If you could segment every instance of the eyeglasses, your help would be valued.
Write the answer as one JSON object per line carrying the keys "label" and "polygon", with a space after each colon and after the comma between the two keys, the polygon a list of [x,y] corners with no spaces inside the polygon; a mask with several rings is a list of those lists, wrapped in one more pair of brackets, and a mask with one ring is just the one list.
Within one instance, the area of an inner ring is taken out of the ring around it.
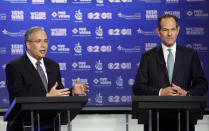
{"label": "eyeglasses", "polygon": [[43,40],[39,39],[37,40],[33,40],[35,41],[29,40],[29,42],[32,42],[40,44],[43,42],[46,44],[50,43],[49,42],[49,40],[46,40],[48,39],[41,41]]}

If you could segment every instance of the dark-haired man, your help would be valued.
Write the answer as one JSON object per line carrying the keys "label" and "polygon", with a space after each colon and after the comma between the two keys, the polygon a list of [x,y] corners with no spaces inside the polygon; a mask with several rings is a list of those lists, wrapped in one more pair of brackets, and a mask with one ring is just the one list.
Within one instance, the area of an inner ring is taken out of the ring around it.
{"label": "dark-haired man", "polygon": [[[204,75],[197,52],[195,50],[179,45],[177,45],[176,41],[180,28],[178,24],[178,18],[175,16],[167,14],[158,17],[158,27],[156,31],[162,42],[161,45],[154,48],[146,52],[141,56],[141,60],[139,68],[136,76],[135,81],[133,88],[134,95],[148,95],[171,96],[201,96],[205,94],[208,89],[208,85],[207,81],[204,76]],[[175,114],[168,114],[163,116],[163,113],[161,113],[161,117],[164,121],[160,123],[160,131],[177,131],[177,119],[175,119]],[[194,125],[196,122],[198,115],[191,115],[190,123],[190,131],[194,131]],[[147,131],[147,125],[146,121],[147,117],[146,115],[142,116],[145,123],[145,128]]]}

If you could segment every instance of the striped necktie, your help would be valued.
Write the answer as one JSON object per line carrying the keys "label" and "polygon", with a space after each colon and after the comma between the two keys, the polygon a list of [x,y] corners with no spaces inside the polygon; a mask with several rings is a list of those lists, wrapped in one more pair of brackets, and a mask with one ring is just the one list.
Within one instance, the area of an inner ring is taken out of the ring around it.
{"label": "striped necktie", "polygon": [[48,93],[48,86],[46,77],[42,68],[40,65],[42,63],[39,61],[36,62],[37,70],[40,76],[46,90]]}

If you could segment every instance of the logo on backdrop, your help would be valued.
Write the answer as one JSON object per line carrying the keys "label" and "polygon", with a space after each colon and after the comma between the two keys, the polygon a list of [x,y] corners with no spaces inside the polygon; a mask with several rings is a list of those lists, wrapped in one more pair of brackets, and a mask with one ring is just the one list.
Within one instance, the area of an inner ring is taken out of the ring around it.
{"label": "logo on backdrop", "polygon": [[83,37],[87,36],[91,36],[91,31],[87,30],[87,28],[85,27],[81,27],[79,28],[73,28],[72,33],[73,33],[72,36],[79,36]]}
{"label": "logo on backdrop", "polygon": [[51,28],[51,36],[67,36],[67,29],[65,28]]}
{"label": "logo on backdrop", "polygon": [[133,2],[133,0],[109,0],[110,3],[129,3]]}
{"label": "logo on backdrop", "polygon": [[5,13],[0,13],[0,20],[6,20],[7,18],[7,14]]}
{"label": "logo on backdrop", "polygon": [[52,3],[67,3],[67,0],[51,0]]}
{"label": "logo on backdrop", "polygon": [[132,96],[121,96],[121,97],[117,95],[115,96],[108,96],[108,102],[113,103],[119,103],[120,102],[127,103],[132,101]]}
{"label": "logo on backdrop", "polygon": [[95,12],[96,13],[91,12],[89,13],[88,14],[88,19],[93,20],[91,19],[96,20],[97,20],[104,19],[102,20],[107,19],[112,19],[112,13],[110,12],[101,12],[103,13]]}
{"label": "logo on backdrop", "polygon": [[81,22],[79,23],[83,22],[83,14],[80,9],[76,11],[75,12],[75,16],[74,14],[75,20],[75,22],[79,22],[77,23]]}
{"label": "logo on backdrop", "polygon": [[122,18],[126,20],[140,20],[141,18],[141,13],[137,13],[139,12],[132,14],[134,15],[128,15],[124,14],[121,12],[120,12],[116,15],[120,18]]}
{"label": "logo on backdrop", "polygon": [[12,4],[16,4],[19,3],[24,4],[22,3],[27,3],[27,0],[2,0],[8,2]]}
{"label": "logo on backdrop", "polygon": [[146,15],[145,13],[146,17],[145,16],[146,20],[157,20],[158,16],[158,11],[156,10],[146,10]]}
{"label": "logo on backdrop", "polygon": [[3,70],[5,70],[6,66],[6,64],[3,64],[2,67]]}
{"label": "logo on backdrop", "polygon": [[71,15],[70,17],[70,15],[65,12],[67,11],[58,11],[56,12],[55,10],[53,13],[52,11],[51,17],[52,15],[51,20],[70,20]]}
{"label": "logo on backdrop", "polygon": [[76,44],[75,43],[74,50],[75,51],[74,55],[79,56],[83,55],[82,54],[82,47],[79,42]]}
{"label": "logo on backdrop", "polygon": [[124,84],[124,81],[122,77],[120,76],[119,75],[116,79],[116,83],[115,81],[117,87],[115,88],[119,89],[123,89],[124,87],[123,88]]}
{"label": "logo on backdrop", "polygon": [[132,102],[132,96],[121,96],[121,102],[126,102],[127,103],[128,102]]}
{"label": "logo on backdrop", "polygon": [[179,0],[166,0],[166,3],[179,3]]}
{"label": "logo on backdrop", "polygon": [[205,0],[185,0],[188,2],[205,2]]}
{"label": "logo on backdrop", "polygon": [[51,51],[52,49],[51,53],[69,53],[70,52],[70,48],[67,48],[65,44],[59,44],[57,45],[52,45],[51,47]]}
{"label": "logo on backdrop", "polygon": [[88,4],[92,3],[92,0],[72,0],[72,3],[75,4]]}
{"label": "logo on backdrop", "polygon": [[122,47],[121,45],[118,45],[117,48],[118,51],[126,53],[136,53],[141,51],[141,50],[140,46],[136,46],[129,48]]}
{"label": "logo on backdrop", "polygon": [[23,44],[11,44],[11,55],[16,55],[23,54],[24,53]]}
{"label": "logo on backdrop", "polygon": [[103,62],[102,64],[101,60],[97,60],[99,61],[96,61],[95,67],[96,71],[96,73],[103,73]]}
{"label": "logo on backdrop", "polygon": [[61,80],[62,83],[65,88],[65,78],[62,77]]}
{"label": "logo on backdrop", "polygon": [[95,30],[96,38],[97,39],[103,39],[103,28],[102,30],[101,26],[97,27],[96,28],[96,32]]}
{"label": "logo on backdrop", "polygon": [[204,29],[203,27],[187,27],[185,28],[186,32],[186,35],[204,35],[205,34]]}
{"label": "logo on backdrop", "polygon": [[136,80],[131,78],[129,79],[128,80],[128,85],[133,86],[135,81]]}
{"label": "logo on backdrop", "polygon": [[44,4],[45,2],[45,0],[32,0],[32,4]]}
{"label": "logo on backdrop", "polygon": [[109,81],[107,77],[101,77],[99,78],[94,78],[93,82],[94,86],[108,87],[109,87],[113,84],[112,83],[110,80]]}
{"label": "logo on backdrop", "polygon": [[67,63],[65,62],[60,62],[58,63],[61,71],[66,71],[67,69]]}
{"label": "logo on backdrop", "polygon": [[137,31],[139,35],[140,34],[141,34],[145,36],[157,36],[157,34],[155,30],[155,29],[152,31],[145,31],[143,30],[139,27]]}
{"label": "logo on backdrop", "polygon": [[161,3],[161,0],[138,0],[146,3]]}
{"label": "logo on backdrop", "polygon": [[30,12],[30,19],[33,20],[46,20],[46,12]]}
{"label": "logo on backdrop", "polygon": [[112,52],[112,46],[110,45],[106,45],[98,46],[100,45],[90,46],[90,44],[87,48],[87,51],[90,53],[100,53],[98,52],[104,53],[108,53]]}
{"label": "logo on backdrop", "polygon": [[96,0],[97,4],[96,2],[96,6],[104,6],[104,0]]}
{"label": "logo on backdrop", "polygon": [[72,70],[77,71],[91,70],[91,66],[88,64],[86,63],[88,62],[83,61],[79,61],[77,62],[73,62],[72,65]]}
{"label": "logo on backdrop", "polygon": [[111,62],[109,63],[108,64],[108,69],[111,70],[117,70],[124,69],[122,70],[128,69],[132,69],[131,64],[133,63],[129,62],[125,63],[126,62],[121,63],[117,62],[113,63]]}
{"label": "logo on backdrop", "polygon": [[0,88],[6,88],[6,82],[4,81],[0,81]]}
{"label": "logo on backdrop", "polygon": [[198,10],[190,10],[186,12],[187,16],[186,18],[191,19],[208,19],[208,13],[204,12],[204,10],[200,9]]}
{"label": "logo on backdrop", "polygon": [[6,54],[7,52],[6,47],[0,47],[0,54]]}
{"label": "logo on backdrop", "polygon": [[21,30],[18,32],[10,32],[6,29],[3,29],[2,32],[4,35],[7,35],[11,37],[23,37],[25,33],[25,30]]}
{"label": "logo on backdrop", "polygon": [[96,94],[95,101],[97,104],[102,104],[103,102],[103,97],[101,93],[99,92],[100,93]]}
{"label": "logo on backdrop", "polygon": [[164,14],[168,14],[176,16],[179,20],[180,18],[180,11],[164,11]]}
{"label": "logo on backdrop", "polygon": [[14,21],[24,21],[24,11],[22,10],[11,10],[11,20]]}
{"label": "logo on backdrop", "polygon": [[130,28],[124,28],[122,29],[116,28],[114,29],[108,29],[108,35],[113,36],[121,36],[119,35],[127,36],[125,35],[130,36],[132,35],[132,29]]}
{"label": "logo on backdrop", "polygon": [[[206,44],[198,43],[192,43],[185,45],[190,48],[192,48],[198,51],[199,52],[206,52],[207,54],[208,50],[208,46],[207,48]],[[205,45],[205,46],[204,47],[204,45]]]}
{"label": "logo on backdrop", "polygon": [[108,96],[108,102],[113,103],[119,103],[120,101],[120,96]]}

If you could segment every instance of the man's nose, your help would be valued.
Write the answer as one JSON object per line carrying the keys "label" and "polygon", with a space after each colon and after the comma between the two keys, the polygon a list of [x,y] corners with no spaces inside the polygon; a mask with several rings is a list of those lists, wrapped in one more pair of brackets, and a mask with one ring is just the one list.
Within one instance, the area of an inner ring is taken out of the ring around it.
{"label": "man's nose", "polygon": [[168,30],[168,35],[172,35],[172,31]]}

